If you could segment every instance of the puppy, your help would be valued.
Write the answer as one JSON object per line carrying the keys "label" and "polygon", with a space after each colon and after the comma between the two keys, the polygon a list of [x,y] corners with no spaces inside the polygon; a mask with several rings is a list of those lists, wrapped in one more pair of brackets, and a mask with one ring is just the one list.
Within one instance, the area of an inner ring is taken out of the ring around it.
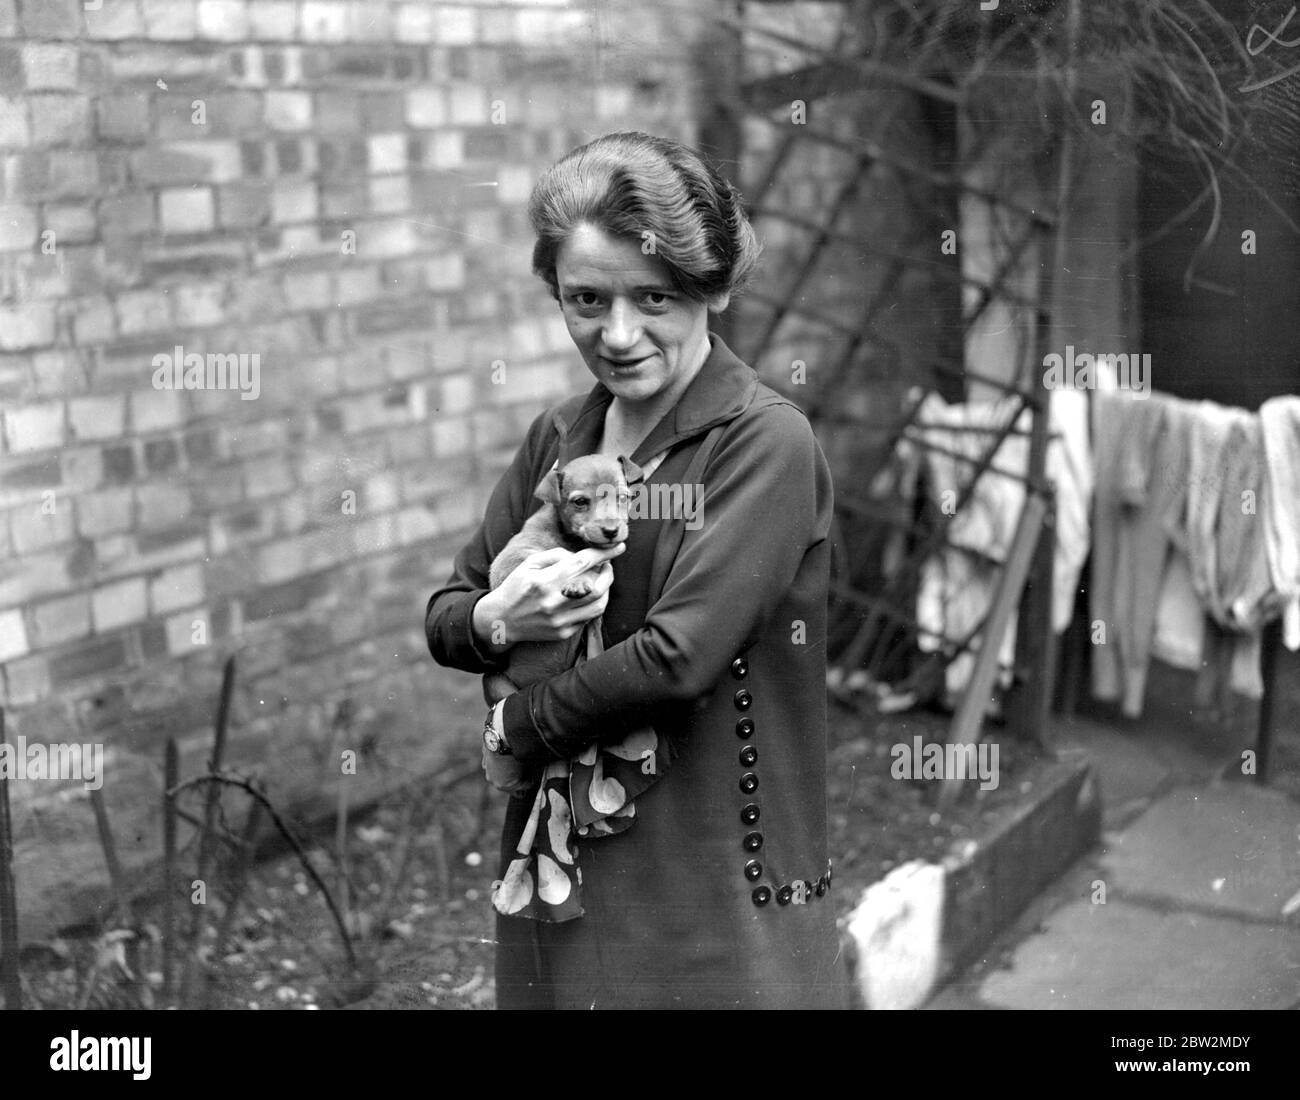
{"label": "puppy", "polygon": [[[629,481],[637,476],[637,467],[624,456],[588,455],[571,460],[563,469],[549,471],[534,494],[544,502],[495,558],[489,569],[489,586],[495,590],[527,556],[539,551],[560,547],[576,552],[587,547],[608,548],[627,539],[630,501]],[[579,631],[572,639],[544,642],[520,642],[511,649],[506,673],[486,676],[484,690],[490,704],[521,688],[573,666],[584,634]],[[585,574],[571,580],[561,591],[574,600],[589,595],[593,580]]]}

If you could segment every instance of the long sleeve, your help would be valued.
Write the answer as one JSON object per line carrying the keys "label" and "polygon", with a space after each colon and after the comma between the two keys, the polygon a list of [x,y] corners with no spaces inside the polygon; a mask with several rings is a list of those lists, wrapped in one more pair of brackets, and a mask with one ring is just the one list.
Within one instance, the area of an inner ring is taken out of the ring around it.
{"label": "long sleeve", "polygon": [[507,471],[502,475],[491,496],[482,522],[455,559],[451,578],[431,596],[426,609],[425,626],[430,653],[439,664],[473,673],[485,673],[504,670],[507,655],[497,658],[480,650],[473,635],[472,618],[474,605],[490,589],[488,577],[491,562],[522,525],[532,510],[535,482],[532,475],[552,431],[550,410],[535,419]]}
{"label": "long sleeve", "polygon": [[807,551],[828,536],[834,504],[830,470],[803,413],[788,402],[757,407],[737,418],[717,447],[704,474],[703,521],[697,530],[687,530],[662,592],[639,630],[597,657],[508,697],[503,712],[506,736],[516,756],[525,761],[572,757],[594,741],[615,741],[643,725],[656,708],[693,703],[712,688],[734,656],[750,642],[789,591]]}

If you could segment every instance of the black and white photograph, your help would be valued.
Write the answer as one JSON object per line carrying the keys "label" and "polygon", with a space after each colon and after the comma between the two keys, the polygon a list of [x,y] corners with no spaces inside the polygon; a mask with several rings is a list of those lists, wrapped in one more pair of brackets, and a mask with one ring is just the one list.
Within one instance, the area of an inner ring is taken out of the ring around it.
{"label": "black and white photograph", "polygon": [[[451,1064],[460,1038],[492,1057],[530,1032],[548,1049],[555,1011],[761,1011],[782,1030],[772,1054],[802,1062],[856,1043],[848,1011],[961,1012],[866,1025],[878,1058],[967,1059],[1018,1033],[1008,1056],[1054,1059],[1081,1078],[1248,1075],[1283,1065],[1279,1011],[1300,1009],[1300,6],[1276,0],[0,0],[0,1001],[22,1029],[17,1081],[97,1072],[128,1081],[180,1081],[240,1043],[270,1058],[305,1043],[302,1083],[331,1080],[330,1044],[396,1035],[410,1064]],[[423,1040],[422,1010],[454,1028]],[[474,1010],[530,1013],[502,1025]]]}

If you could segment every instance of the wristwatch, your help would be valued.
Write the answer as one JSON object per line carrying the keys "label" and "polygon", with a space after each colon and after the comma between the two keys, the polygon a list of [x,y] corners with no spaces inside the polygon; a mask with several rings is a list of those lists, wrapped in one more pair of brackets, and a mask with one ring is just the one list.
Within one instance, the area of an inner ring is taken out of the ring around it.
{"label": "wristwatch", "polygon": [[487,751],[495,755],[508,756],[512,754],[510,746],[504,735],[504,731],[499,729],[495,719],[501,704],[498,703],[489,708],[484,727],[483,738]]}

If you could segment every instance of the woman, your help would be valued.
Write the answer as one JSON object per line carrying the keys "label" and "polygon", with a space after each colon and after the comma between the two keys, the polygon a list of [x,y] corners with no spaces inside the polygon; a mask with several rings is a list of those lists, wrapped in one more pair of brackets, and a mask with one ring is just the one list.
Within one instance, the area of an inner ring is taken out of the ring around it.
{"label": "woman", "polygon": [[[526,862],[539,839],[543,768],[556,792],[549,805],[565,826],[578,811],[578,780],[648,730],[651,748],[639,754],[646,779],[610,829],[570,835],[581,916],[512,915],[532,894],[496,907],[498,1007],[844,1007],[846,990],[831,901],[825,801],[826,741],[825,632],[832,492],[829,468],[801,410],[768,387],[707,328],[708,313],[721,311],[752,270],[759,249],[733,186],[685,146],[638,132],[602,136],[566,155],[539,179],[530,201],[535,271],[546,282],[597,385],[539,416],[490,500],[483,523],[456,559],[453,576],[429,601],[425,630],[438,663],[483,675],[501,670],[515,641],[568,639],[598,615],[603,652],[510,696],[489,710],[484,742],[531,776],[530,787],[510,800],[502,838],[501,875]],[[695,508],[634,508],[626,543],[613,550],[534,554],[495,590],[487,591],[489,564],[538,504],[533,490],[552,467],[589,453],[631,456],[641,502],[690,501]],[[566,600],[559,589],[595,561],[597,582],[585,600]]]}

